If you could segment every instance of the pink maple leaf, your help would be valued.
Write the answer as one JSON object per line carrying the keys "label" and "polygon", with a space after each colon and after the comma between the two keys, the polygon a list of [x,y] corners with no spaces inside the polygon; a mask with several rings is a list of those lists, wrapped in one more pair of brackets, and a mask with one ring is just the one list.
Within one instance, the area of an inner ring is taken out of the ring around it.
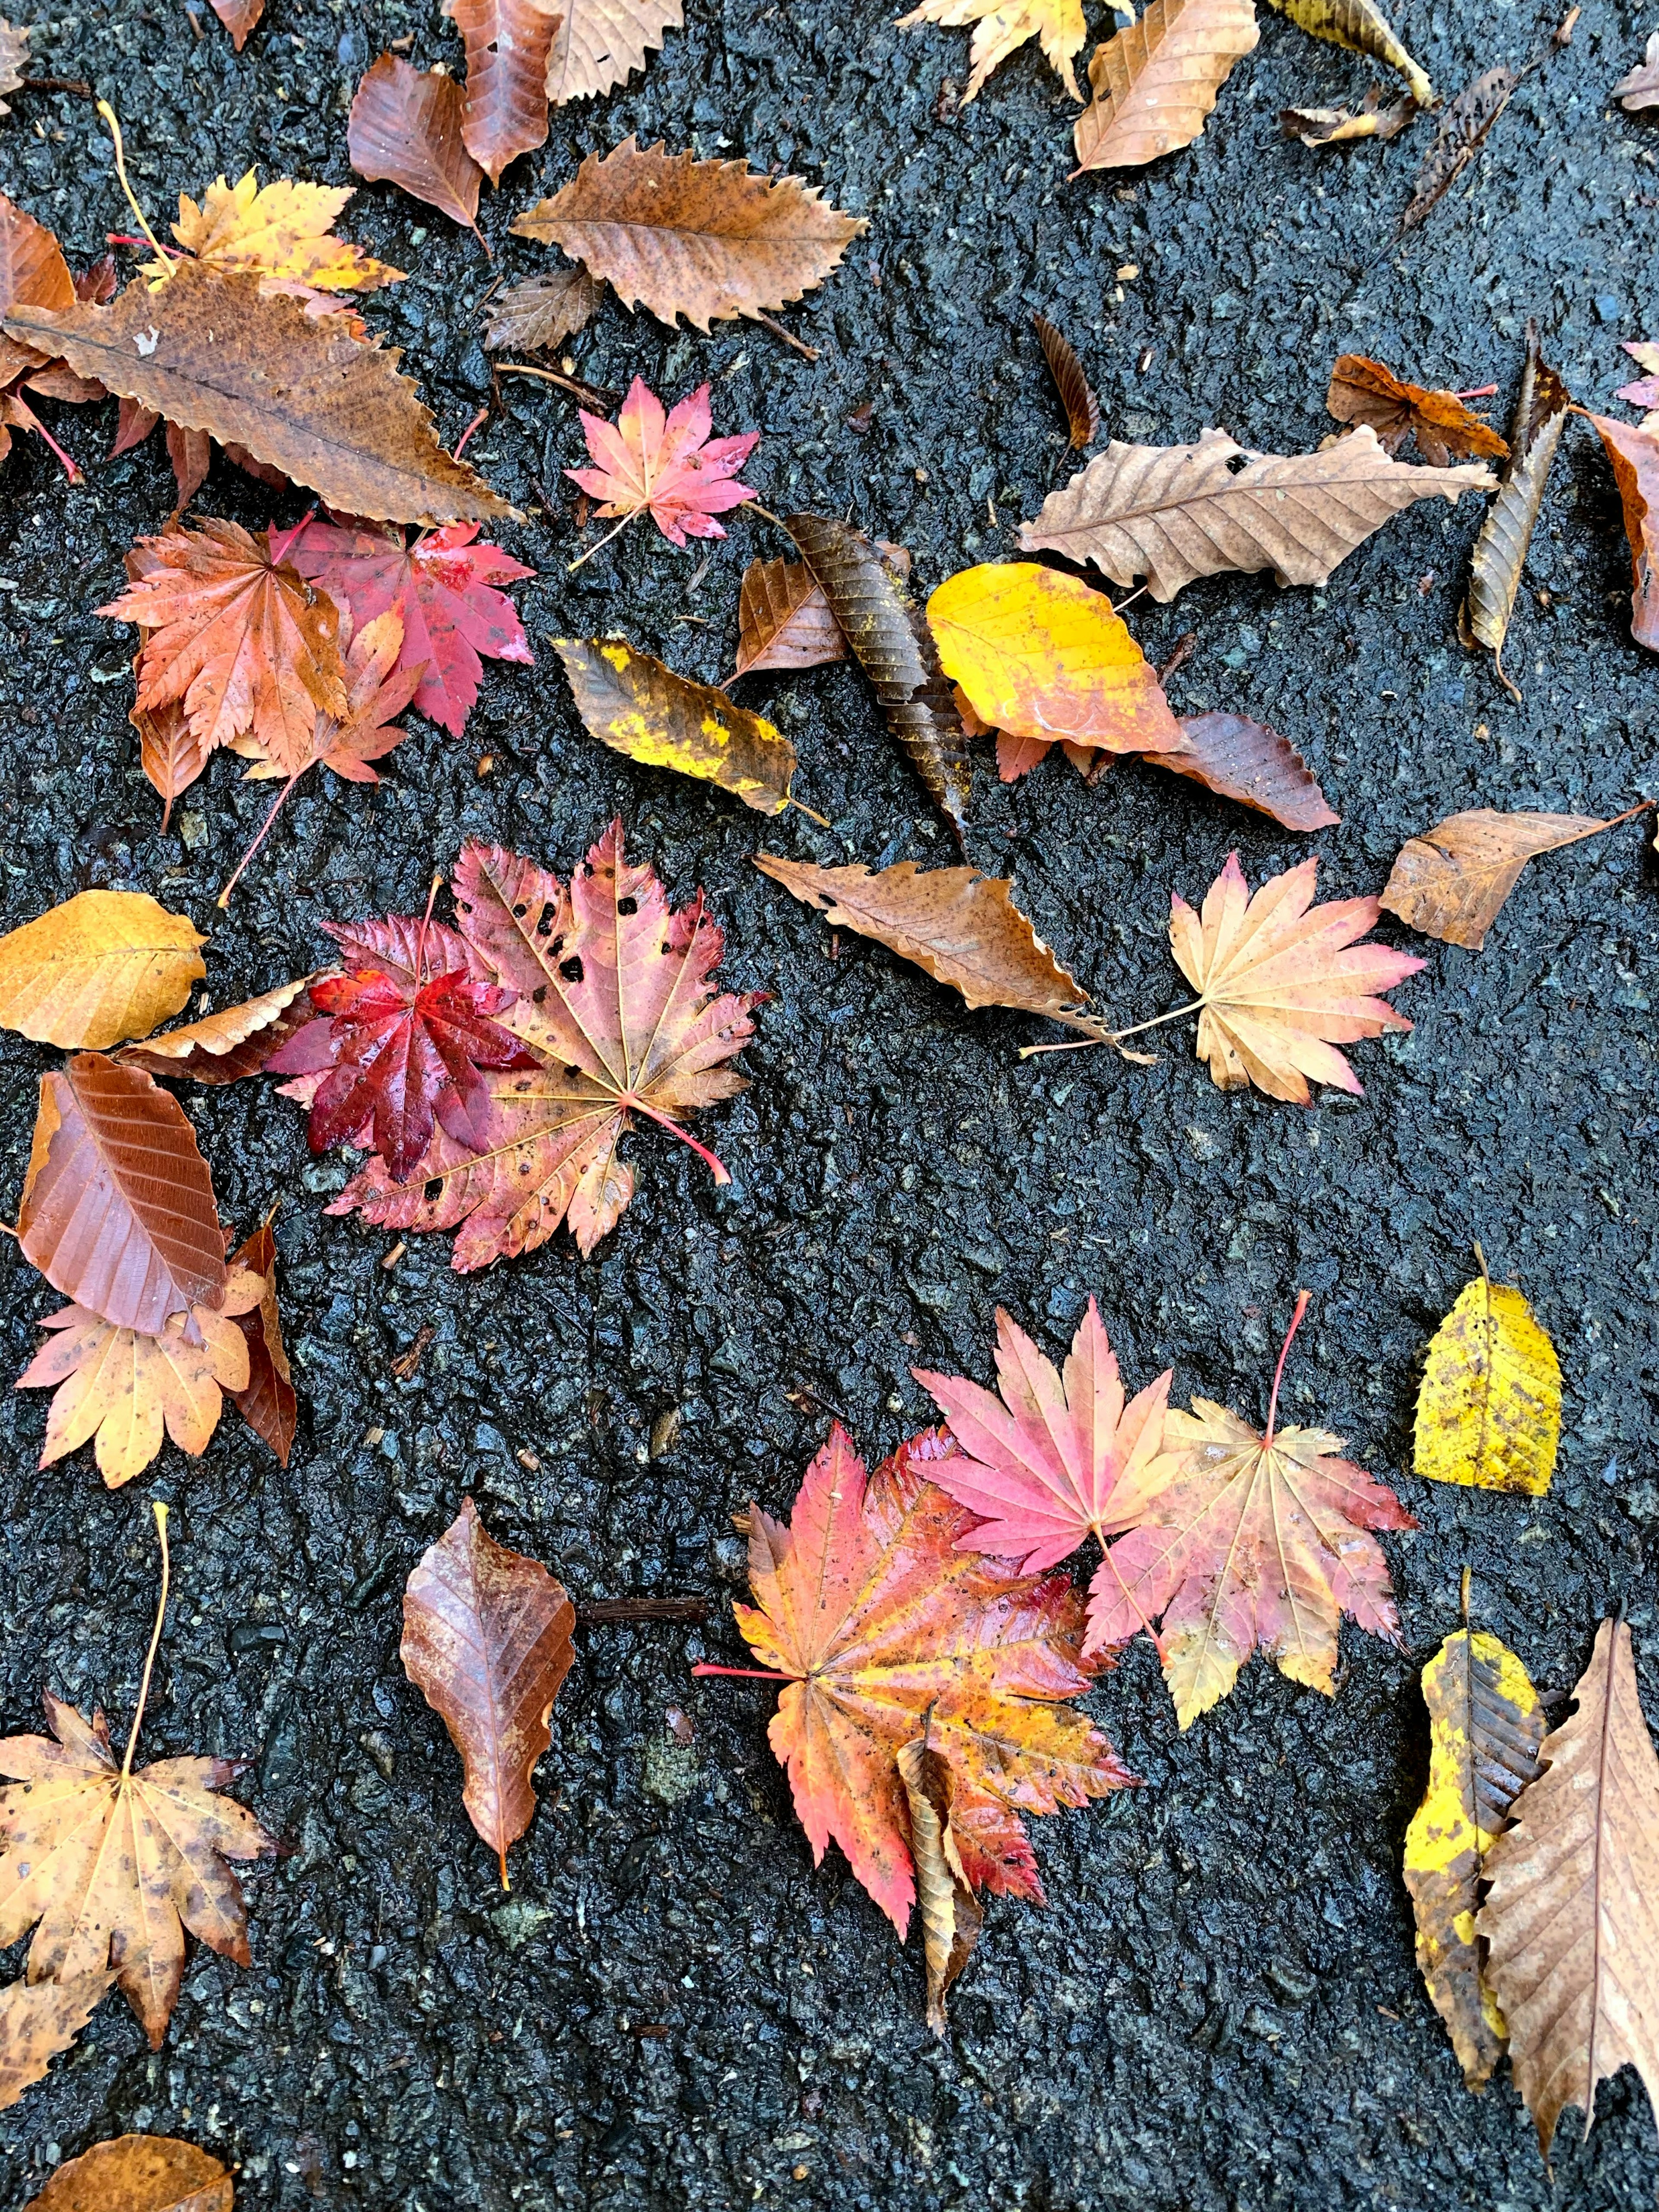
{"label": "pink maple leaf", "polygon": [[[757,497],[754,489],[733,481],[759,440],[757,432],[711,440],[712,416],[707,382],[665,415],[661,402],[636,375],[614,426],[586,410],[579,410],[593,468],[567,469],[564,473],[597,501],[601,517],[620,517],[619,530],[640,513],[649,511],[662,533],[677,546],[684,547],[688,536],[715,539],[726,534],[714,517]],[[596,552],[608,538],[588,550]]]}

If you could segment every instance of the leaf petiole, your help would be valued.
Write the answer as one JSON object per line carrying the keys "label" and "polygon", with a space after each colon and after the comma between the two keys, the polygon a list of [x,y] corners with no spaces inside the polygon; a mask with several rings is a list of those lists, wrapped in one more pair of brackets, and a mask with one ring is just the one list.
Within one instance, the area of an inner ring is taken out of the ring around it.
{"label": "leaf petiole", "polygon": [[1293,1316],[1281,1348],[1273,1384],[1263,1441],[1263,1452],[1271,1449],[1275,1428],[1277,1402],[1282,1377],[1291,1342],[1310,1302],[1310,1293],[1305,1289],[1299,1291]]}
{"label": "leaf petiole", "polygon": [[170,276],[173,258],[155,238],[143,210],[134,194],[127,175],[123,140],[118,118],[109,101],[100,99],[96,103],[97,112],[110,131],[113,143],[115,168],[125,195],[140,228],[163,267]]}
{"label": "leaf petiole", "polygon": [[168,1505],[160,1500],[152,1502],[161,1554],[161,1589],[155,1619],[121,1770],[121,1778],[124,1783],[129,1778],[143,1721],[155,1662],[161,1640],[170,1587],[170,1555],[167,1535]]}
{"label": "leaf petiole", "polygon": [[625,530],[645,509],[641,507],[634,510],[622,518],[616,526],[568,565],[568,573],[573,573]]}
{"label": "leaf petiole", "polygon": [[733,1667],[709,1662],[695,1662],[690,1670],[695,1676],[724,1676],[789,1682],[796,1678],[773,1670]]}

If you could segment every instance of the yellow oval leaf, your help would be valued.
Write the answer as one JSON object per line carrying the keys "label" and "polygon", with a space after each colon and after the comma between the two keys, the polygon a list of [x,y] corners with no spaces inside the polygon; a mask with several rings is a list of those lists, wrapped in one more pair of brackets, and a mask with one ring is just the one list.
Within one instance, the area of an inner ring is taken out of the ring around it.
{"label": "yellow oval leaf", "polygon": [[1015,736],[1085,744],[1112,751],[1162,752],[1180,750],[1185,740],[1153,671],[1106,597],[1082,579],[1030,562],[981,565],[950,578],[933,592],[926,609],[942,665],[984,723]]}
{"label": "yellow oval leaf", "polygon": [[103,1049],[126,1038],[143,1037],[183,1007],[193,982],[206,975],[198,948],[205,941],[186,917],[173,915],[144,893],[89,890],[0,938],[0,1027],[13,1029],[34,1041],[69,1048]]}
{"label": "yellow oval leaf", "polygon": [[722,691],[683,677],[618,637],[586,640],[555,639],[579,712],[591,735],[635,761],[716,783],[761,813],[776,814],[788,805],[796,757],[789,741],[770,722],[730,701]]}
{"label": "yellow oval leaf", "polygon": [[1466,1286],[1431,1343],[1416,1413],[1414,1471],[1421,1478],[1534,1495],[1547,1491],[1555,1463],[1559,1434],[1560,1370],[1555,1350],[1518,1289],[1492,1284],[1484,1275]]}

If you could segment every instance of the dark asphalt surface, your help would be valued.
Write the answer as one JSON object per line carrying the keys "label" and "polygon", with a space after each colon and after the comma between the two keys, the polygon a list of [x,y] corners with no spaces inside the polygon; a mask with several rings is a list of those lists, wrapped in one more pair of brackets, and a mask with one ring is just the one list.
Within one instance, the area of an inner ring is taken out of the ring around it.
{"label": "dark asphalt surface", "polygon": [[[247,1881],[254,1966],[193,1948],[164,2050],[112,1998],[70,2057],[5,2118],[3,2194],[19,2205],[58,2158],[130,2127],[186,2134],[239,2165],[238,2204],[497,2212],[555,2206],[1022,2208],[1027,2212],[1651,2207],[1659,2160],[1647,2099],[1631,2073],[1559,2137],[1553,2187],[1507,2075],[1468,2097],[1419,1982],[1399,1877],[1402,1832],[1423,1784],[1419,1673],[1473,1568],[1476,1618],[1516,1646],[1559,1712],[1599,1618],[1622,1601],[1656,1721],[1656,863],[1639,823],[1534,864],[1480,956],[1385,935],[1428,953],[1396,995],[1413,1034],[1353,1048],[1364,1100],[1226,1097],[1190,1055],[1190,1031],[1134,1069],[1102,1053],[1019,1064],[1037,1024],[970,1013],[919,972],[828,933],[748,865],[761,845],[826,861],[951,857],[850,667],[748,681],[740,694],[784,726],[800,753],[799,791],[835,826],[771,824],[707,789],[611,757],[575,721],[548,636],[615,624],[677,666],[710,679],[729,669],[747,558],[787,550],[763,523],[678,555],[645,526],[569,580],[574,503],[557,471],[583,457],[570,404],[510,381],[471,453],[531,513],[503,541],[541,573],[517,593],[538,655],[534,670],[493,666],[465,741],[418,723],[375,794],[321,780],[292,808],[210,952],[216,1005],[324,957],[319,922],[417,908],[468,834],[501,840],[567,872],[614,812],[678,897],[701,883],[729,933],[725,975],[774,994],[744,1063],[753,1087],[700,1130],[733,1175],[723,1193],[684,1147],[647,1131],[632,1139],[640,1194],[590,1263],[563,1238],[527,1260],[461,1279],[431,1237],[384,1273],[392,1238],[323,1214],[345,1159],[308,1157],[300,1115],[264,1081],[185,1094],[229,1219],[242,1234],[281,1199],[281,1292],[302,1397],[301,1433],[288,1473],[229,1415],[201,1463],[168,1449],[155,1472],[111,1496],[89,1454],[34,1473],[46,1405],[5,1400],[3,1721],[33,1729],[43,1688],[131,1711],[155,1586],[147,1496],[175,1502],[176,1591],[145,1746],[250,1755],[242,1795],[289,1847]],[[714,379],[716,433],[763,433],[749,475],[772,507],[848,512],[913,550],[920,586],[1012,549],[1069,460],[1028,319],[1041,309],[1077,343],[1116,434],[1149,442],[1221,424],[1249,445],[1302,450],[1324,435],[1331,360],[1357,347],[1425,382],[1498,383],[1502,422],[1538,318],[1576,396],[1604,406],[1630,371],[1616,341],[1651,333],[1659,125],[1608,109],[1606,87],[1640,57],[1648,16],[1589,0],[1572,40],[1524,82],[1472,170],[1420,233],[1393,243],[1430,131],[1323,157],[1283,141],[1281,106],[1356,100],[1374,73],[1267,15],[1200,143],[1146,173],[1067,182],[1071,106],[1033,48],[963,112],[967,32],[895,32],[890,0],[757,9],[690,0],[689,21],[629,88],[556,115],[549,145],[509,171],[483,222],[498,258],[388,187],[366,188],[343,228],[413,273],[368,318],[407,354],[450,441],[490,392],[476,306],[496,274],[526,275],[551,258],[507,226],[542,191],[632,131],[821,181],[869,237],[789,325],[823,348],[815,367],[759,329],[726,324],[711,338],[629,317],[612,301],[572,349],[583,374],[623,390],[635,370],[671,398]],[[873,1460],[929,1411],[912,1361],[989,1376],[993,1309],[1002,1302],[1058,1351],[1089,1294],[1137,1387],[1164,1364],[1258,1419],[1298,1286],[1316,1293],[1288,1379],[1289,1407],[1395,1483],[1421,1532],[1388,1540],[1408,1648],[1346,1632],[1333,1703],[1253,1662],[1235,1695],[1182,1737],[1148,1650],[1137,1648],[1091,1699],[1147,1787],[1035,1826],[1048,1911],[994,1901],[946,2041],[927,2033],[917,1945],[904,1953],[835,1854],[815,1872],[765,1739],[764,1685],[691,1680],[700,1656],[738,1661],[731,1515],[750,1495],[786,1509],[824,1429],[823,1405],[845,1415]],[[1195,897],[1236,846],[1252,881],[1315,850],[1323,892],[1378,890],[1405,837],[1461,805],[1613,813],[1658,785],[1652,662],[1628,641],[1629,567],[1608,471],[1582,424],[1571,426],[1533,552],[1508,662],[1525,690],[1518,710],[1453,633],[1480,502],[1399,518],[1320,592],[1224,577],[1129,618],[1149,653],[1195,629],[1199,648],[1173,684],[1177,709],[1249,711],[1287,732],[1315,767],[1343,825],[1309,842],[1136,764],[1089,792],[1058,758],[1012,791],[981,773],[968,839],[1121,1020],[1177,1004],[1169,895]],[[23,437],[5,465],[0,643],[9,739],[3,769],[3,921],[10,926],[88,885],[134,885],[213,921],[213,896],[269,794],[219,759],[161,835],[127,715],[131,635],[93,611],[172,504],[161,441],[109,462],[115,408],[45,410],[89,470],[73,491]],[[208,15],[199,42],[174,0],[92,6],[40,28],[38,72],[86,78],[117,103],[157,224],[222,168],[347,181],[344,110],[358,73],[390,39],[459,67],[434,10],[273,1],[241,58]],[[459,1767],[397,1657],[407,1569],[471,1492],[496,1535],[537,1553],[580,1600],[706,1594],[709,1626],[586,1629],[506,1898],[459,1803]],[[1561,1468],[1536,1504],[1427,1486],[1408,1475],[1410,1419],[1427,1335],[1470,1272],[1477,1237],[1498,1276],[1522,1285],[1559,1349],[1566,1382]],[[128,227],[106,143],[84,100],[25,92],[0,126],[0,186],[56,228],[77,265]],[[1440,88],[1534,49],[1541,27],[1521,8],[1404,7],[1396,18]],[[9,1211],[27,1153],[37,1075],[55,1055],[0,1038]],[[3,1346],[19,1372],[58,1300],[4,1245]],[[301,513],[221,462],[197,505],[253,523]],[[436,1333],[402,1382],[391,1364],[425,1326]],[[672,1447],[652,1461],[659,1417],[678,1409]],[[671,1706],[695,1723],[688,1751],[666,1726]]]}

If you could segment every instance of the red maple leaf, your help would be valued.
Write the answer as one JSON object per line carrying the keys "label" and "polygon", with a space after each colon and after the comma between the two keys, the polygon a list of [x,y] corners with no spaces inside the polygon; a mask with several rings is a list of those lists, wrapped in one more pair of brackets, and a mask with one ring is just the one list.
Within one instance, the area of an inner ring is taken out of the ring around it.
{"label": "red maple leaf", "polygon": [[388,526],[359,522],[336,523],[311,518],[289,547],[287,558],[297,570],[349,611],[359,627],[394,609],[404,624],[400,672],[424,665],[412,702],[416,709],[459,737],[477,699],[483,656],[532,665],[532,656],[517,610],[495,586],[529,579],[536,574],[493,544],[477,544],[477,522],[453,523],[405,544],[403,532]]}
{"label": "red maple leaf", "polygon": [[[715,539],[726,534],[714,517],[759,496],[753,489],[732,481],[758,441],[757,432],[713,441],[708,383],[678,404],[666,416],[661,403],[636,375],[614,426],[586,410],[579,410],[590,455],[596,467],[565,470],[564,473],[598,501],[600,517],[619,516],[618,532],[641,512],[649,511],[664,536],[683,548],[688,536]],[[612,531],[580,557],[584,561],[618,532]]]}

